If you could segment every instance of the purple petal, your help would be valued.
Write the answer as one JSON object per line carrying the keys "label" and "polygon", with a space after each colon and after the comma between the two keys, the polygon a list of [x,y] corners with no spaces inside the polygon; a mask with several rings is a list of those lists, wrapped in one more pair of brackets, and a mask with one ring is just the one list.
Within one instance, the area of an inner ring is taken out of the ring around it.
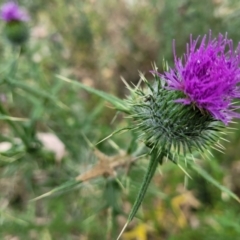
{"label": "purple petal", "polygon": [[27,21],[29,20],[29,16],[26,11],[18,6],[19,5],[12,1],[11,1],[2,5],[1,9],[0,10],[0,18],[5,21],[7,22],[14,21]]}

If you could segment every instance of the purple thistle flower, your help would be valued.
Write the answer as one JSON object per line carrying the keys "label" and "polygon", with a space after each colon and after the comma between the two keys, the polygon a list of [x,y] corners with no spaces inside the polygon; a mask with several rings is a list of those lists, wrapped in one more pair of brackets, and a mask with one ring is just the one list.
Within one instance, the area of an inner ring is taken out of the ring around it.
{"label": "purple thistle flower", "polygon": [[160,77],[164,78],[167,84],[166,89],[184,92],[185,98],[175,100],[178,102],[187,105],[191,104],[199,109],[203,113],[209,113],[214,118],[221,121],[226,125],[235,117],[240,119],[240,114],[233,111],[238,108],[233,106],[232,100],[235,98],[240,98],[240,89],[239,85],[240,79],[240,43],[234,52],[232,40],[227,38],[227,34],[225,36],[219,34],[218,38],[212,39],[210,30],[208,40],[206,34],[198,45],[200,36],[194,41],[190,35],[190,42],[187,46],[183,59],[177,57],[175,51],[175,43],[173,42],[175,68],[169,69],[169,71],[162,74],[157,73]]}
{"label": "purple thistle flower", "polygon": [[21,8],[20,8],[18,4],[12,1],[11,1],[2,5],[1,9],[0,10],[0,18],[5,21],[7,22],[16,21],[27,21],[29,20],[29,16],[25,10]]}

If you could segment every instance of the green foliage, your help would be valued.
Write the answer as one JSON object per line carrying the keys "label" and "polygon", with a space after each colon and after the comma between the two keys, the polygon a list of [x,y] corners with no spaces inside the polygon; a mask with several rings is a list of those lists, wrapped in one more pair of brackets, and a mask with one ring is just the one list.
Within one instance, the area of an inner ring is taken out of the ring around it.
{"label": "green foliage", "polygon": [[[28,9],[32,17],[28,26],[29,38],[26,44],[22,47],[9,44],[5,37],[0,38],[0,132],[0,239],[63,239],[115,239],[127,220],[132,205],[136,204],[130,215],[131,220],[141,204],[146,188],[140,198],[137,194],[141,186],[149,161],[145,154],[150,151],[138,138],[136,132],[120,131],[122,129],[128,130],[133,120],[125,117],[132,110],[127,102],[122,100],[124,95],[134,94],[120,81],[120,75],[130,84],[136,85],[140,79],[138,71],[147,72],[151,69],[151,62],[156,62],[159,67],[164,57],[171,65],[172,57],[172,39],[177,39],[177,52],[179,56],[185,49],[185,43],[191,32],[194,36],[205,34],[210,28],[214,34],[227,31],[236,44],[240,39],[238,15],[239,2],[234,0],[225,4],[220,1],[131,1],[81,1],[75,0],[33,1],[23,0],[18,3]],[[147,224],[145,239],[220,239],[237,239],[239,235],[238,202],[240,190],[238,182],[239,131],[235,129],[233,133],[226,133],[231,143],[220,143],[226,147],[225,154],[216,153],[212,156],[200,155],[193,151],[194,163],[191,157],[178,159],[178,167],[170,162],[163,164],[153,177],[155,170],[151,172],[145,186],[149,188],[145,198],[130,228],[125,231],[135,233],[132,239],[137,238],[135,229],[142,223]],[[44,143],[40,137],[42,133],[50,134],[64,145],[64,154],[59,157],[60,149],[56,150],[53,138]],[[177,209],[173,200],[187,191],[191,192],[193,197],[200,205],[193,205],[189,199],[182,197]],[[139,118],[142,110],[136,106],[135,112]],[[183,150],[176,139],[175,144],[180,153]],[[135,96],[137,101],[144,102],[144,96]],[[1,20],[0,29],[5,30],[5,23]],[[145,113],[150,100],[145,99]],[[184,218],[185,226],[178,223]],[[152,158],[155,167],[159,163]],[[126,235],[122,235],[123,240],[129,239]],[[106,102],[112,104],[106,108]],[[125,114],[116,114],[116,110]]]}

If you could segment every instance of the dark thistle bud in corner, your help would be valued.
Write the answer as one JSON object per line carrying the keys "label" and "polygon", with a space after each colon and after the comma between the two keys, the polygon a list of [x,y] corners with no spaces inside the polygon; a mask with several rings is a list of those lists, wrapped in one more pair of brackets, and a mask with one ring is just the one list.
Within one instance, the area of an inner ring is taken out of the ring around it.
{"label": "dark thistle bud in corner", "polygon": [[4,27],[4,32],[9,41],[14,44],[18,45],[22,44],[28,39],[29,35],[29,30],[27,24],[26,26],[26,21],[28,21],[29,17],[26,11],[18,6],[19,5],[14,2],[10,1],[2,5],[0,12],[0,16],[2,20],[6,22],[5,29]]}

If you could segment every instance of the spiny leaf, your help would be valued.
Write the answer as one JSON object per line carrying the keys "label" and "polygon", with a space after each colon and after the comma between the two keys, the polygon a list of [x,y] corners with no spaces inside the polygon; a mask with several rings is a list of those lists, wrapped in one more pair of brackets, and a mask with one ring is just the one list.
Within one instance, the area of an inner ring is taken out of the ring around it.
{"label": "spiny leaf", "polygon": [[46,197],[50,196],[54,194],[59,193],[63,191],[67,191],[76,186],[76,185],[81,183],[81,182],[74,179],[75,180],[72,180],[68,181],[61,185],[55,188],[50,191],[35,198],[30,200],[30,202],[39,200]]}
{"label": "spiny leaf", "polygon": [[29,86],[29,85],[24,83],[20,81],[18,81],[9,77],[8,76],[8,80],[10,84],[26,91],[27,92],[45,99],[50,100],[54,102],[59,106],[64,109],[68,110],[69,109],[68,106],[67,106],[56,98],[57,97],[53,96],[47,92],[44,91],[40,89],[35,86]]}
{"label": "spiny leaf", "polygon": [[159,163],[160,162],[161,162],[164,156],[164,154],[162,151],[159,156],[157,149],[154,152],[153,150],[151,157],[146,174],[145,175],[143,182],[141,186],[137,197],[135,201],[126,223],[118,237],[117,240],[119,240],[121,236],[125,230],[128,225],[132,220],[135,216],[143,200],[150,183],[153,177]]}
{"label": "spiny leaf", "polygon": [[71,80],[65,77],[58,75],[56,77],[62,80],[75,85],[89,92],[90,93],[94,94],[106,100],[112,104],[116,109],[123,112],[128,113],[130,112],[130,110],[128,106],[125,101],[122,100],[110,94],[104,92],[87,86],[79,82]]}

